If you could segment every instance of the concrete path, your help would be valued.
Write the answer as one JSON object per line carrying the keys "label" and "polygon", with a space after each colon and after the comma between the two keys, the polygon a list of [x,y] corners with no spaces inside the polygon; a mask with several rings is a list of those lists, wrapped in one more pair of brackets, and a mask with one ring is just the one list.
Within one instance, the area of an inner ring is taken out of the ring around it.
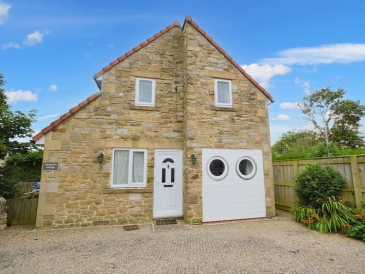
{"label": "concrete path", "polygon": [[114,226],[56,230],[35,230],[28,227],[11,227],[0,232],[0,273],[195,273],[365,273],[365,243],[339,235],[327,235],[311,231],[293,221],[289,213],[278,210],[278,216],[272,219],[254,220],[196,226],[191,227],[181,223],[177,225],[157,226],[150,224],[139,225],[139,230],[126,231],[122,226]]}

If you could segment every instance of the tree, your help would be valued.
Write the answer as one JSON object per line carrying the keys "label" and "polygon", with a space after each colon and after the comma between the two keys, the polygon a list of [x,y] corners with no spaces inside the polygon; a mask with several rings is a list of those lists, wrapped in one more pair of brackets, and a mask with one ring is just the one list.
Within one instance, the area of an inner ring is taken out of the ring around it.
{"label": "tree", "polygon": [[[364,146],[364,140],[359,131],[361,118],[365,115],[365,106],[360,104],[360,101],[344,100],[345,91],[341,88],[336,91],[331,91],[330,88],[324,88],[309,95],[303,98],[303,101],[299,103],[303,113],[307,116],[307,118],[313,125],[316,132],[326,141],[333,141],[343,148],[356,148]],[[326,139],[326,133],[328,134]]]}
{"label": "tree", "polygon": [[11,154],[18,152],[25,152],[34,147],[30,142],[20,142],[16,139],[23,138],[31,138],[33,133],[31,126],[32,122],[35,122],[35,118],[36,112],[35,110],[30,111],[27,115],[19,111],[12,112],[9,107],[7,103],[7,98],[4,90],[2,87],[5,83],[4,79],[2,74],[0,72],[0,159],[4,159],[6,155]]}
{"label": "tree", "polygon": [[305,130],[307,131],[289,131],[283,134],[279,140],[272,146],[272,152],[275,156],[279,156],[289,154],[294,154],[312,150],[313,145],[314,147],[318,142],[317,134],[313,131]]}
{"label": "tree", "polygon": [[36,181],[40,181],[42,165],[43,154],[43,150],[33,150],[26,153],[17,153],[10,156],[6,158],[5,169],[10,169],[14,172],[10,175],[17,182],[21,181],[25,182]]}
{"label": "tree", "polygon": [[[16,139],[23,138],[31,138],[33,131],[31,128],[31,124],[35,121],[35,112],[34,110],[26,114],[19,111],[12,112],[7,103],[7,98],[5,92],[2,87],[5,83],[3,76],[0,72],[0,159],[4,159],[8,155],[13,155],[17,153],[24,153],[35,147],[31,142],[20,142]],[[14,167],[5,165],[4,167],[0,167],[0,195],[7,199],[16,197],[20,195],[19,181],[16,177],[17,170]]]}

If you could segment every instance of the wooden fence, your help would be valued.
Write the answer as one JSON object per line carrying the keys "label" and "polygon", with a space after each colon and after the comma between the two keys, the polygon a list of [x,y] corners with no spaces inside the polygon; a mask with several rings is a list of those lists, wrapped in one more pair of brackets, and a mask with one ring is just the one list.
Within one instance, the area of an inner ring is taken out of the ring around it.
{"label": "wooden fence", "polygon": [[36,198],[28,198],[12,199],[8,199],[6,204],[7,208],[7,225],[35,225],[36,221],[37,210],[38,202],[38,197]]}
{"label": "wooden fence", "polygon": [[347,181],[347,184],[340,195],[353,204],[359,207],[365,199],[365,155],[350,155],[352,156],[347,156],[327,158],[293,160],[277,161],[273,162],[274,181],[275,191],[275,204],[278,209],[289,210],[291,203],[296,200],[294,189],[295,179],[299,172],[307,165],[311,163],[317,163],[321,165],[329,165],[340,172]]}

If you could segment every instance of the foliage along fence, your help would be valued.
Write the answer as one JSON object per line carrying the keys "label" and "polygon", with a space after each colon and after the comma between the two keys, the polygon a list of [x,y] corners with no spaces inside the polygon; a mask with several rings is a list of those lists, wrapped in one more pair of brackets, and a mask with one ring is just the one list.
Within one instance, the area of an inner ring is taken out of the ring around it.
{"label": "foliage along fence", "polygon": [[37,210],[38,202],[38,193],[33,194],[32,191],[33,182],[29,182],[28,180],[25,182],[21,182],[21,186],[20,190],[24,196],[19,198],[13,199],[8,199],[6,204],[7,208],[7,225],[35,225],[36,221]]}
{"label": "foliage along fence", "polygon": [[28,182],[29,181],[25,182],[22,182],[21,185],[21,193],[25,194],[26,193],[30,193],[32,191],[32,187],[34,183],[32,182]]}
{"label": "foliage along fence", "polygon": [[321,165],[329,165],[340,172],[347,181],[347,184],[340,195],[345,198],[354,205],[360,207],[363,201],[365,201],[365,155],[353,155],[349,156],[345,156],[325,158],[290,160],[274,161],[273,165],[276,208],[289,211],[292,203],[297,199],[294,191],[295,179],[299,172],[307,165],[313,163],[317,163]]}
{"label": "foliage along fence", "polygon": [[36,221],[37,210],[38,202],[38,198],[32,198],[28,198],[8,199],[6,204],[7,208],[7,225],[35,225]]}

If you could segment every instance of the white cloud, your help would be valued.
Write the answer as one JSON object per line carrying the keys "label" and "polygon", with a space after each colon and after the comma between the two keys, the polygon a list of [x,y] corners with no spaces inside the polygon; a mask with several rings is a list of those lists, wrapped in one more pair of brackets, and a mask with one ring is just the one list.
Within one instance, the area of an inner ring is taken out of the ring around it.
{"label": "white cloud", "polygon": [[343,63],[349,63],[356,62],[365,61],[365,44],[354,44],[346,43],[344,44],[339,44],[323,45],[316,47],[300,48],[296,48],[285,50],[278,52],[279,57],[275,58],[269,58],[260,60],[261,63],[275,64],[294,65],[316,65],[320,64]]}
{"label": "white cloud", "polygon": [[278,115],[272,119],[275,120],[282,120],[280,121],[286,120],[290,120],[290,117],[288,115],[284,114],[280,114]]}
{"label": "white cloud", "polygon": [[8,18],[9,14],[9,11],[11,7],[11,5],[10,5],[5,2],[3,2],[0,0],[0,25],[4,23]]}
{"label": "white cloud", "polygon": [[299,103],[297,102],[292,103],[288,102],[285,102],[280,104],[280,108],[285,109],[300,109],[300,101]]}
{"label": "white cloud", "polygon": [[52,92],[57,92],[58,88],[55,84],[51,84],[49,88],[49,90],[54,91]]}
{"label": "white cloud", "polygon": [[241,65],[242,68],[262,86],[265,88],[269,87],[269,83],[270,79],[276,75],[283,75],[289,73],[291,70],[291,68],[287,66],[279,64],[275,65],[263,64],[265,65],[260,65],[256,63],[252,63],[254,64],[246,65]]}
{"label": "white cloud", "polygon": [[310,85],[309,81],[302,80],[298,77],[296,77],[294,83],[295,81],[295,84],[301,85],[301,86],[303,90],[306,94],[307,95],[311,94],[310,93]]}
{"label": "white cloud", "polygon": [[33,46],[38,43],[41,43],[43,40],[44,33],[41,33],[40,31],[36,31],[32,33],[27,35],[27,38],[24,42],[23,40],[23,45],[26,46]]}
{"label": "white cloud", "polygon": [[13,48],[18,49],[22,47],[17,43],[6,43],[8,44],[3,44],[2,47],[3,50],[5,50],[9,48]]}
{"label": "white cloud", "polygon": [[341,79],[342,77],[343,76],[332,75],[331,78],[332,79],[336,81]]}
{"label": "white cloud", "polygon": [[6,91],[5,94],[7,97],[7,101],[9,104],[12,103],[16,103],[19,101],[28,101],[33,102],[37,101],[37,94],[34,94],[30,91],[16,90],[18,91],[12,90],[8,91]]}
{"label": "white cloud", "polygon": [[37,118],[38,121],[43,120],[51,119],[61,116],[57,113],[53,114],[51,114]]}
{"label": "white cloud", "polygon": [[11,48],[19,49],[23,47],[30,47],[42,42],[43,40],[44,35],[48,34],[48,32],[46,30],[45,32],[35,31],[35,32],[28,34],[26,40],[23,41],[21,46],[19,43],[15,43],[11,42],[6,44],[4,44],[0,47],[4,50]]}

